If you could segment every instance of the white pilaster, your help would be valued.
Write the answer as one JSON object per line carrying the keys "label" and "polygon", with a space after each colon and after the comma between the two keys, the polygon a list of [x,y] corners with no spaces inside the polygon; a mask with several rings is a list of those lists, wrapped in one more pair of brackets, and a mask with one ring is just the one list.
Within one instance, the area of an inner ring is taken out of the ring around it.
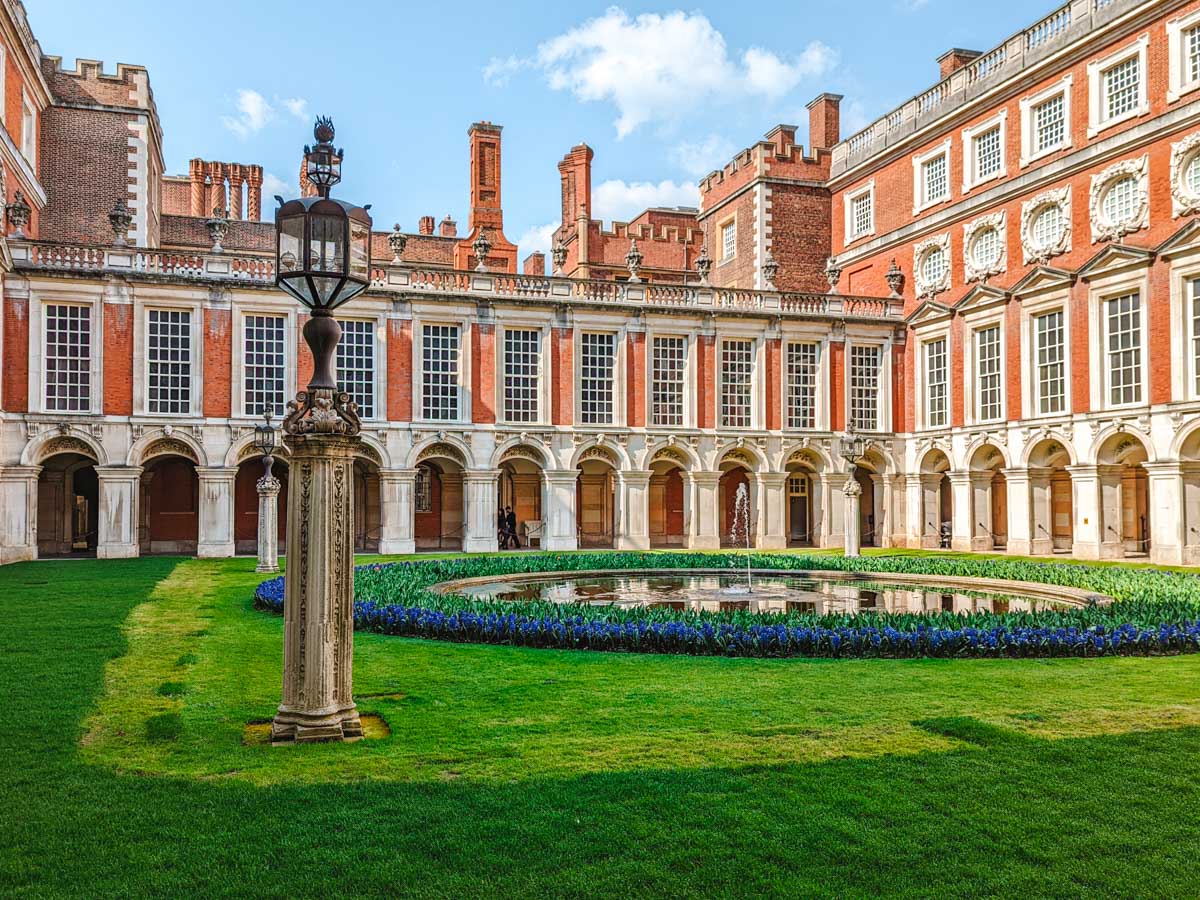
{"label": "white pilaster", "polygon": [[547,471],[543,472],[544,482],[543,515],[545,522],[542,545],[544,549],[555,551],[570,551],[578,548],[578,532],[575,506],[578,474],[575,470],[563,471]]}
{"label": "white pilaster", "polygon": [[464,552],[494,552],[498,551],[497,528],[497,482],[499,470],[467,470],[463,473],[466,513],[466,520],[463,547]]}
{"label": "white pilaster", "polygon": [[694,496],[692,521],[693,529],[690,533],[689,549],[718,549],[720,545],[720,527],[719,488],[720,472],[690,472]]}
{"label": "white pilaster", "polygon": [[821,548],[832,548],[845,547],[845,500],[843,492],[845,473],[829,472],[822,472],[819,478],[823,502],[823,516],[824,534],[820,544]]}
{"label": "white pilaster", "polygon": [[38,478],[41,466],[0,466],[0,564],[37,559],[37,506]]}
{"label": "white pilaster", "polygon": [[1074,537],[1072,555],[1081,559],[1099,559],[1101,554],[1101,534],[1100,477],[1098,467],[1093,465],[1067,466],[1067,471],[1071,474],[1073,487]]}
{"label": "white pilaster", "polygon": [[143,471],[142,467],[130,466],[105,466],[96,468],[99,498],[97,547],[97,558],[130,558],[139,556],[138,529],[138,509],[140,501],[140,477]]}
{"label": "white pilaster", "polygon": [[970,550],[978,552],[991,552],[994,548],[994,536],[992,532],[992,517],[991,473],[973,472],[969,475],[970,521]]}
{"label": "white pilaster", "polygon": [[758,513],[757,548],[763,550],[787,549],[787,520],[786,473],[755,473],[753,477],[756,488]]}
{"label": "white pilaster", "polygon": [[949,472],[952,495],[952,526],[951,549],[958,551],[972,551],[972,528],[970,495],[971,491],[971,477],[969,472],[957,472]]}
{"label": "white pilaster", "polygon": [[910,474],[905,476],[906,502],[906,522],[905,526],[906,546],[913,548],[924,547],[925,521],[926,513],[924,507],[924,478],[918,474]]}
{"label": "white pilaster", "polygon": [[647,471],[621,471],[617,473],[619,498],[617,502],[618,516],[617,521],[616,550],[648,550],[650,546],[649,537],[648,505],[649,497],[649,482],[652,472]]}
{"label": "white pilaster", "polygon": [[1029,555],[1033,552],[1032,548],[1030,498],[1030,477],[1027,469],[1006,469],[1002,471],[1005,476],[1007,487],[1008,536],[1007,553],[1015,555]]}
{"label": "white pilaster", "polygon": [[215,467],[197,467],[199,486],[199,528],[197,554],[199,558],[221,558],[233,556],[235,552],[234,531],[234,485],[237,468]]}
{"label": "white pilaster", "polygon": [[1177,565],[1183,563],[1184,529],[1184,506],[1182,470],[1179,463],[1144,463],[1148,478],[1150,518],[1150,558],[1152,562],[1165,565]]}
{"label": "white pilaster", "polygon": [[384,554],[411,554],[415,552],[414,524],[414,494],[417,469],[380,470],[381,524],[379,553]]}

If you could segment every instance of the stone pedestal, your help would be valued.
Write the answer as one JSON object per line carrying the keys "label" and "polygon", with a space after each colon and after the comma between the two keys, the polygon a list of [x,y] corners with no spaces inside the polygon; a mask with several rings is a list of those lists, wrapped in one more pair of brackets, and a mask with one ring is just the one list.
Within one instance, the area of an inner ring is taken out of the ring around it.
{"label": "stone pedestal", "polygon": [[139,556],[138,533],[137,529],[141,467],[129,466],[105,466],[97,468],[99,501],[97,547],[97,558],[130,558]]}
{"label": "stone pedestal", "polygon": [[411,554],[415,552],[414,522],[414,496],[417,469],[402,469],[398,470],[380,470],[381,526],[379,552],[383,554]]}
{"label": "stone pedestal", "polygon": [[278,560],[278,497],[281,487],[279,480],[270,475],[263,475],[256,484],[259,499],[257,541],[257,560],[256,573],[271,573],[279,571]]}
{"label": "stone pedestal", "polygon": [[847,479],[842,490],[844,498],[844,555],[848,557],[856,557],[860,556],[861,536],[861,500],[862,488],[852,473]]}
{"label": "stone pedestal", "polygon": [[284,663],[282,701],[272,725],[273,743],[358,739],[363,732],[352,694],[353,609],[353,462],[360,440],[357,436],[309,434],[284,437],[290,452],[285,603]]}

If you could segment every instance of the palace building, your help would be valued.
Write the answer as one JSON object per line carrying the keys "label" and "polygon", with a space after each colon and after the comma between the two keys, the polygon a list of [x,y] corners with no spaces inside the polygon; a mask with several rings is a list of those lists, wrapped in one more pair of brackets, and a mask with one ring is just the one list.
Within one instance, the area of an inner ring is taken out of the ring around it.
{"label": "palace building", "polygon": [[[497,511],[512,506],[525,544],[543,548],[715,548],[732,542],[734,499],[744,483],[750,496],[750,540],[759,548],[842,546],[848,488],[860,494],[863,544],[1200,564],[1200,0],[1074,0],[985,52],[952,48],[939,58],[939,81],[859,132],[841,139],[838,95],[824,93],[810,103],[807,146],[783,123],[701,181],[699,209],[649,209],[630,222],[605,224],[591,217],[591,148],[572,146],[558,165],[561,217],[550,259],[521,251],[504,236],[500,126],[480,121],[467,130],[468,216],[463,234],[449,216],[374,234],[372,288],[339,310],[338,378],[360,407],[364,447],[355,467],[355,541],[360,552],[497,549]],[[164,172],[159,118],[146,69],[44,57],[18,0],[0,0],[0,185],[6,209],[0,247],[0,562],[80,552],[115,558],[170,551],[216,557],[255,551],[260,463],[251,438],[264,410],[276,415],[311,376],[302,309],[274,286],[274,225],[263,218],[261,166],[193,159],[185,176]],[[848,428],[867,438],[865,456],[846,460]],[[286,488],[286,452],[275,466]]]}

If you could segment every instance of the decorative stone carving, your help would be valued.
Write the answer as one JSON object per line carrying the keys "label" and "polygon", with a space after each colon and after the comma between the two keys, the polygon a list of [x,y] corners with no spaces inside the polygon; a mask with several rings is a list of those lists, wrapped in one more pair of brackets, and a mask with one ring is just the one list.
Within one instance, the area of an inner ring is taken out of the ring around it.
{"label": "decorative stone carving", "polygon": [[551,253],[553,268],[553,275],[562,277],[564,274],[564,267],[567,259],[568,251],[566,243],[561,236],[555,241]]}
{"label": "decorative stone carving", "polygon": [[423,449],[418,455],[416,462],[438,457],[450,459],[465,467],[466,461],[462,453],[458,448],[451,444],[439,441],[431,444]]}
{"label": "decorative stone carving", "polygon": [[769,250],[767,255],[761,266],[762,281],[764,290],[772,291],[776,290],[776,279],[778,274],[779,265]]}
{"label": "decorative stone carving", "polygon": [[[1046,191],[1023,203],[1020,229],[1024,265],[1044,263],[1051,258],[1069,252],[1071,248],[1072,227],[1071,208],[1071,192],[1070,185]],[[1036,218],[1048,206],[1057,206],[1061,213],[1062,229],[1056,241],[1042,246],[1034,239],[1033,228]]]}
{"label": "decorative stone carving", "polygon": [[702,245],[700,252],[695,261],[696,269],[701,285],[706,286],[709,284],[709,276],[712,266],[712,260],[708,254],[706,245]]}
{"label": "decorative stone carving", "polygon": [[175,455],[184,457],[195,463],[199,463],[198,457],[192,447],[183,441],[176,438],[164,437],[152,442],[142,454],[143,462],[158,456],[169,455]]}
{"label": "decorative stone carving", "polygon": [[615,469],[617,466],[617,462],[613,454],[601,446],[597,445],[586,449],[579,455],[579,463],[589,460],[597,460],[612,465]]}
{"label": "decorative stone carving", "polygon": [[1200,207],[1200,191],[1194,190],[1187,184],[1187,168],[1200,154],[1200,132],[1195,132],[1178,142],[1173,143],[1170,162],[1170,177],[1173,212],[1173,218],[1195,213]]}
{"label": "decorative stone carving", "polygon": [[904,275],[895,258],[893,258],[888,269],[885,274],[885,279],[890,291],[890,296],[894,299],[900,298],[904,282]]}
{"label": "decorative stone carving", "polygon": [[395,223],[392,230],[387,239],[388,243],[393,255],[391,260],[392,265],[401,265],[401,257],[405,249],[407,242],[407,236],[401,231],[398,223]]}
{"label": "decorative stone carving", "polygon": [[500,461],[502,463],[508,460],[515,459],[524,459],[529,460],[540,466],[545,462],[541,454],[533,448],[523,445],[517,445],[509,448],[502,454]]}
{"label": "decorative stone carving", "polygon": [[[1004,273],[1007,267],[1007,218],[1005,210],[980,217],[964,225],[964,274],[966,282],[985,281],[989,278]],[[990,231],[994,231],[998,238],[998,253],[993,259],[981,258],[977,252],[979,239],[985,236]]]}
{"label": "decorative stone carving", "polygon": [[[1093,243],[1118,239],[1124,235],[1149,227],[1148,162],[1148,153],[1139,158],[1120,161],[1111,165],[1091,178],[1089,211]],[[1134,212],[1131,216],[1120,221],[1110,221],[1103,212],[1104,199],[1111,187],[1120,180],[1130,176],[1137,180],[1137,193]]]}
{"label": "decorative stone carving", "polygon": [[124,198],[119,198],[113,208],[107,215],[114,235],[114,246],[125,246],[128,241],[128,234],[133,218],[127,207]]}
{"label": "decorative stone carving", "polygon": [[667,461],[675,463],[686,468],[687,462],[686,456],[681,452],[671,447],[664,447],[655,452],[651,459],[651,463],[662,461]]}
{"label": "decorative stone carving", "polygon": [[40,454],[40,461],[55,455],[65,453],[73,453],[83,455],[96,462],[96,454],[88,444],[80,439],[72,437],[59,437],[50,440],[43,445]]}
{"label": "decorative stone carving", "polygon": [[830,256],[827,260],[824,271],[829,287],[828,294],[838,294],[837,288],[842,272],[842,267],[837,261],[835,256]]}
{"label": "decorative stone carving", "polygon": [[643,260],[643,256],[638,247],[636,238],[631,239],[629,250],[625,257],[625,262],[630,274],[629,283],[640,283],[639,273]]}
{"label": "decorative stone carving", "polygon": [[9,224],[15,229],[12,235],[14,239],[23,240],[27,238],[23,229],[28,223],[31,213],[31,209],[22,191],[18,189],[15,194],[12,202],[8,203],[5,209]]}
{"label": "decorative stone carving", "polygon": [[486,264],[492,245],[485,231],[481,229],[480,233],[472,245],[473,250],[477,260],[476,272],[486,272],[487,268]]}
{"label": "decorative stone carving", "polygon": [[282,430],[288,434],[319,434],[356,435],[362,430],[357,405],[352,401],[348,393],[319,389],[297,392],[296,399],[288,402],[286,414],[282,423]]}
{"label": "decorative stone carving", "polygon": [[[918,297],[933,297],[949,289],[951,278],[950,237],[947,232],[918,243],[914,248],[914,280]],[[938,250],[943,253],[944,265],[940,274],[930,274],[925,264],[930,254]]]}
{"label": "decorative stone carving", "polygon": [[224,252],[223,241],[228,233],[229,219],[229,210],[219,207],[214,207],[212,215],[205,223],[212,242],[211,253],[220,254]]}

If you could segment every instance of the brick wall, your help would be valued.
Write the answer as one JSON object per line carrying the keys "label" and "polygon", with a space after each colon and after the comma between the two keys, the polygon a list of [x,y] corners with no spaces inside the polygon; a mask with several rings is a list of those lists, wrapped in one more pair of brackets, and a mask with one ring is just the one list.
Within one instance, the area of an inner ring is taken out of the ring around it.
{"label": "brick wall", "polygon": [[232,394],[232,313],[230,309],[207,308],[204,317],[204,365],[203,410],[205,416],[226,417],[231,416]]}
{"label": "brick wall", "polygon": [[134,313],[132,305],[127,303],[114,304],[104,304],[103,311],[104,346],[103,363],[103,412],[108,415],[131,415],[133,411],[133,347]]}
{"label": "brick wall", "polygon": [[387,418],[392,421],[411,421],[413,417],[412,368],[413,351],[412,338],[412,321],[408,319],[390,319],[388,323],[387,342],[387,362],[389,374],[387,404]]}
{"label": "brick wall", "polygon": [[496,420],[496,335],[494,325],[474,323],[472,327],[471,342],[472,363],[471,367],[472,421],[485,424],[494,424]]}
{"label": "brick wall", "polygon": [[107,216],[119,198],[132,204],[133,196],[130,190],[129,125],[133,118],[127,114],[53,106],[47,109],[43,117],[39,175],[49,199],[42,215],[39,236],[44,240],[72,243],[110,243],[113,235]]}
{"label": "brick wall", "polygon": [[0,369],[0,385],[3,389],[0,407],[9,412],[29,412],[28,382],[29,374],[29,302],[23,298],[7,298],[3,298],[4,326],[3,330],[5,363]]}

